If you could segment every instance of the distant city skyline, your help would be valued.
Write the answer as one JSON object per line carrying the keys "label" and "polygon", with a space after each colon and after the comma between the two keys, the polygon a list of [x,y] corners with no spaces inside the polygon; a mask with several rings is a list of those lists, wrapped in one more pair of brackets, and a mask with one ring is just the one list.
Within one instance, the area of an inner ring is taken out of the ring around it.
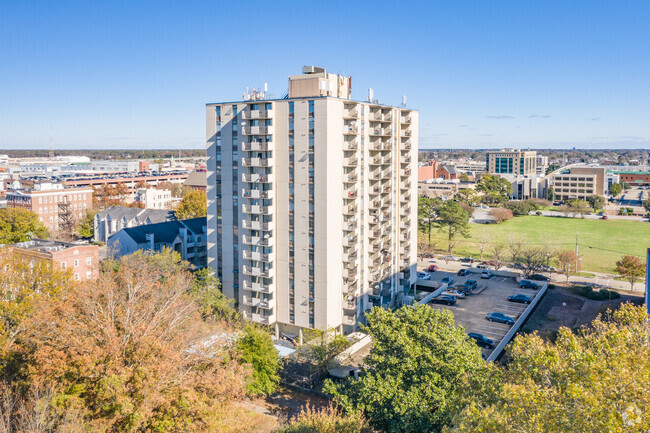
{"label": "distant city skyline", "polygon": [[319,4],[290,2],[279,5],[270,2],[92,3],[64,1],[60,2],[2,2],[0,12],[0,149],[48,149],[51,138],[55,149],[196,149],[205,147],[205,104],[219,100],[240,100],[245,87],[261,88],[268,82],[269,92],[279,98],[286,92],[286,72],[298,73],[303,65],[315,65],[353,76],[352,98],[365,101],[370,86],[381,103],[398,106],[404,93],[409,107],[420,111],[420,149],[476,148],[631,149],[650,148],[650,26],[650,3],[642,1],[513,2],[420,2],[399,9],[392,3],[368,5],[333,2],[324,11]]}

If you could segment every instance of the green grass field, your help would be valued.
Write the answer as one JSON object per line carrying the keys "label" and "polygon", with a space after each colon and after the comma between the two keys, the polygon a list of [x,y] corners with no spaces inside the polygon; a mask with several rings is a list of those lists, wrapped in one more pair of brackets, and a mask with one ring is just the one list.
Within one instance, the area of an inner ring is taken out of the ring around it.
{"label": "green grass field", "polygon": [[[614,219],[604,220],[535,216],[523,216],[498,224],[470,224],[472,237],[476,237],[477,233],[484,231],[490,235],[493,243],[507,244],[511,235],[522,236],[529,246],[547,243],[557,249],[575,249],[576,233],[579,233],[579,253],[582,258],[582,267],[583,271],[613,272],[617,260],[623,255],[635,255],[644,259],[646,248],[650,247],[650,223],[646,222],[619,220]],[[479,252],[472,238],[466,239],[459,237],[453,255],[479,257]],[[432,234],[433,247],[440,250],[446,250],[447,246],[445,235],[435,230]],[[427,243],[427,236],[421,233],[420,242]]]}

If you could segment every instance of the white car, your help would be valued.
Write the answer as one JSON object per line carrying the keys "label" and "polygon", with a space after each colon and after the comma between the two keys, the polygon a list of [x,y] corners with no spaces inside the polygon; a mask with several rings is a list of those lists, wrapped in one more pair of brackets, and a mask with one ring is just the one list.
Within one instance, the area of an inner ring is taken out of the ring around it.
{"label": "white car", "polygon": [[446,261],[457,261],[461,259],[457,257],[452,255],[448,255],[440,258]]}
{"label": "white car", "polygon": [[441,294],[444,295],[453,296],[457,298],[465,298],[466,295],[462,292],[455,290],[449,290]]}
{"label": "white car", "polygon": [[423,280],[429,280],[431,279],[431,275],[427,273],[423,272],[419,272],[417,275],[418,279]]}
{"label": "white car", "polygon": [[489,270],[486,269],[485,271],[484,269],[481,275],[481,278],[485,279],[489,279],[493,277],[493,273]]}

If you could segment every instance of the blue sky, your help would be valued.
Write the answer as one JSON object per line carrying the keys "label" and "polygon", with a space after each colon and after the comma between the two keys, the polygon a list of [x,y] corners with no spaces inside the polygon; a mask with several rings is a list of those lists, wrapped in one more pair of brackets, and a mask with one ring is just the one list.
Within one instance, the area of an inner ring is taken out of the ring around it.
{"label": "blue sky", "polygon": [[480,1],[374,2],[134,1],[55,1],[1,0],[0,5],[0,149],[48,147],[52,130],[55,148],[192,148],[204,147],[205,123],[204,105],[208,102],[239,100],[245,87],[262,87],[267,81],[271,93],[279,97],[287,90],[287,76],[310,64],[353,76],[353,99],[365,99],[368,86],[382,103],[398,105],[404,93],[410,107],[420,110],[420,148],[567,147],[650,148],[650,1]]}

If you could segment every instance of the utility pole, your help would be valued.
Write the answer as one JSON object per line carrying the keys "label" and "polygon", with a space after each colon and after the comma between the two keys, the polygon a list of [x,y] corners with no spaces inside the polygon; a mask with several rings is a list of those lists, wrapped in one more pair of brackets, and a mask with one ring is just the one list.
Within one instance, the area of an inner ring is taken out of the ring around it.
{"label": "utility pole", "polygon": [[579,255],[578,251],[579,236],[579,232],[577,232],[576,235],[575,255],[575,271],[577,274],[578,270],[578,259]]}

